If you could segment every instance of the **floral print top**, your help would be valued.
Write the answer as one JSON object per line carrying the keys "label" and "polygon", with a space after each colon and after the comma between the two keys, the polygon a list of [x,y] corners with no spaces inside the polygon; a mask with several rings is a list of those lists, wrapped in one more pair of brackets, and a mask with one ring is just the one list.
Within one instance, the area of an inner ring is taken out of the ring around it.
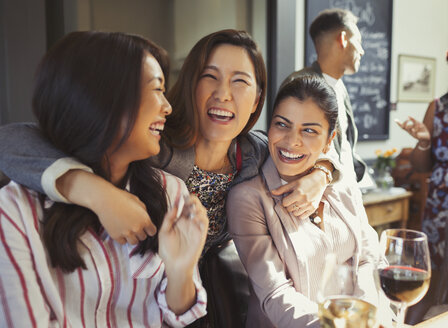
{"label": "floral print top", "polygon": [[186,185],[190,193],[192,193],[196,195],[207,210],[207,214],[209,219],[209,228],[206,243],[202,254],[205,254],[208,249],[216,242],[222,239],[226,231],[225,201],[232,182],[237,171],[229,174],[223,174],[206,171],[201,169],[195,165],[192,172],[186,181]]}
{"label": "floral print top", "polygon": [[434,165],[428,188],[428,195],[422,225],[422,231],[426,233],[428,237],[428,242],[431,254],[432,268],[436,270],[440,269],[444,257],[445,239],[445,227],[448,216],[448,92],[445,95],[436,101],[436,107],[433,124],[433,132],[431,144],[431,150]]}

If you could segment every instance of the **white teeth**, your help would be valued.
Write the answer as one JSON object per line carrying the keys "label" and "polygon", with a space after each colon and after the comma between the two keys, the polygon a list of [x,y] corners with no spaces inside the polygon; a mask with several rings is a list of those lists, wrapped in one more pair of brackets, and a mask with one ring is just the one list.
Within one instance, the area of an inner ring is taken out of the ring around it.
{"label": "white teeth", "polygon": [[220,116],[229,117],[233,117],[233,113],[227,111],[216,109],[210,109],[209,111],[208,109],[208,114],[210,114]]}
{"label": "white teeth", "polygon": [[292,159],[298,159],[303,157],[304,155],[290,153],[286,151],[280,150],[281,155],[287,158]]}
{"label": "white teeth", "polygon": [[150,131],[154,134],[155,134],[159,135],[164,129],[164,124],[160,123],[153,123],[155,124],[151,124],[149,130],[150,128]]}

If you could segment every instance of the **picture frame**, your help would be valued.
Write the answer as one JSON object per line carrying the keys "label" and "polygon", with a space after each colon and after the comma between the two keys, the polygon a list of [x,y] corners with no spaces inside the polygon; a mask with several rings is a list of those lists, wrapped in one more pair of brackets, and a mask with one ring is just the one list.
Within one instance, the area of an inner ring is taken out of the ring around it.
{"label": "picture frame", "polygon": [[434,99],[435,89],[436,58],[405,55],[399,55],[398,66],[398,82],[397,93],[398,91],[397,100],[399,102],[429,102]]}

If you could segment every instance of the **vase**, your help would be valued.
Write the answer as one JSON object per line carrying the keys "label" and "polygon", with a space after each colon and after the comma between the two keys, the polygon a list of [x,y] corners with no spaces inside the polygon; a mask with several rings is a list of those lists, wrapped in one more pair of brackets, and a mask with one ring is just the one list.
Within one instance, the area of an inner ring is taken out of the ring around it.
{"label": "vase", "polygon": [[394,185],[394,180],[391,174],[391,167],[387,167],[383,169],[377,169],[375,172],[375,181],[377,185],[378,188],[383,190],[387,190],[393,187]]}

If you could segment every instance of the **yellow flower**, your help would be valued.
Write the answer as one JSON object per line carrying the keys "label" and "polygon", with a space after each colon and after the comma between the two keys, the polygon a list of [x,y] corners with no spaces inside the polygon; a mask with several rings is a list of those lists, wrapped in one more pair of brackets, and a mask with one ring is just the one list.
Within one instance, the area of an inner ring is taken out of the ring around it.
{"label": "yellow flower", "polygon": [[381,149],[377,149],[375,152],[376,155],[379,156],[383,153],[382,152]]}

